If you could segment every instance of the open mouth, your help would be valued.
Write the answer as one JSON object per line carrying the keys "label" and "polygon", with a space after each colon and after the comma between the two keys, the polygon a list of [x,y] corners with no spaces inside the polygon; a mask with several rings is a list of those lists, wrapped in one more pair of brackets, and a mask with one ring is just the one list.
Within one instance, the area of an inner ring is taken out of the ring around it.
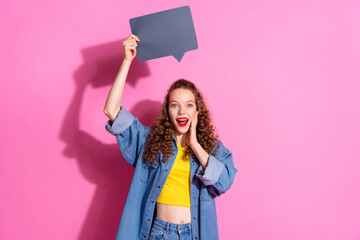
{"label": "open mouth", "polygon": [[188,118],[179,118],[175,120],[177,121],[177,123],[182,127],[186,126],[189,120]]}

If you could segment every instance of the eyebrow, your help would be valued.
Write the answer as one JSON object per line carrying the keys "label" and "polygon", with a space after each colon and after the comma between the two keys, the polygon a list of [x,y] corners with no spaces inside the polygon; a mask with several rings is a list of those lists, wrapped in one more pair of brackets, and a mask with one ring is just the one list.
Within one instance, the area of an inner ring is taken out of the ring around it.
{"label": "eyebrow", "polygon": [[[170,103],[173,102],[179,103],[175,100],[171,100],[173,101],[170,101]],[[188,100],[185,102],[195,102],[192,100]]]}

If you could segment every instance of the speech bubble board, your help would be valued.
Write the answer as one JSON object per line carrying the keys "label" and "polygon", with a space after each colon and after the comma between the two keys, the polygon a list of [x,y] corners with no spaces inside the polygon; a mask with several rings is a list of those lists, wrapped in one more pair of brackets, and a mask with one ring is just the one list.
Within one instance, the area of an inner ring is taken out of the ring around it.
{"label": "speech bubble board", "polygon": [[132,34],[138,36],[140,40],[137,44],[137,54],[139,62],[173,55],[179,62],[187,51],[198,49],[198,45],[192,17],[189,6],[180,7],[151,14],[129,19]]}

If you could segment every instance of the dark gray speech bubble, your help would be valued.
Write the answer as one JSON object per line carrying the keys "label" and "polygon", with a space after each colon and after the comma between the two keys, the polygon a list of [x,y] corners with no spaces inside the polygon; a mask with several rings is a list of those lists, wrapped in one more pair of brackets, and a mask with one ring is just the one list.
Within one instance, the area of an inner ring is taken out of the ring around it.
{"label": "dark gray speech bubble", "polygon": [[132,34],[138,36],[140,40],[137,47],[137,55],[139,61],[144,61],[172,55],[180,62],[186,51],[198,49],[198,46],[194,26],[189,6],[185,6],[138,17],[129,20]]}

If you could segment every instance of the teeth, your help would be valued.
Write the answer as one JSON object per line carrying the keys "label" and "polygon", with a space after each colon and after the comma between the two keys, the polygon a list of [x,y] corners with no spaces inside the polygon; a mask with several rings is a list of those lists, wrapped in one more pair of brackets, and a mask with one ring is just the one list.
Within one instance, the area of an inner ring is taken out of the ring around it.
{"label": "teeth", "polygon": [[180,122],[186,122],[188,120],[182,119],[180,119],[176,121]]}

